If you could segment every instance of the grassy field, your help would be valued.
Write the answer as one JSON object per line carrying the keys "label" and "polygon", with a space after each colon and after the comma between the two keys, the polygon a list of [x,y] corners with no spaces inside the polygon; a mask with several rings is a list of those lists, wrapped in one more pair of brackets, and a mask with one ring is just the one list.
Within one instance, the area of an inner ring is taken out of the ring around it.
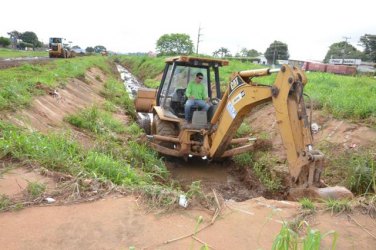
{"label": "grassy field", "polygon": [[31,57],[48,57],[48,52],[46,51],[32,51],[16,50],[4,48],[0,48],[0,59],[9,58]]}
{"label": "grassy field", "polygon": [[345,76],[316,72],[311,72],[306,74],[309,81],[306,87],[306,92],[311,96],[313,100],[319,104],[319,107],[338,118],[342,118],[356,120],[373,119],[372,124],[376,126],[376,97],[376,79],[365,76]]}

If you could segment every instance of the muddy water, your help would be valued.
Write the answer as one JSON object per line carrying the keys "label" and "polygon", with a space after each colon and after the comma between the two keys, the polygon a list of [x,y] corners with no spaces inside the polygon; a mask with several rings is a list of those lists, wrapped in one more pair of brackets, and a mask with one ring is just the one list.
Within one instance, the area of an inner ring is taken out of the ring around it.
{"label": "muddy water", "polygon": [[124,83],[124,85],[131,98],[133,99],[136,97],[138,89],[144,85],[138,81],[127,69],[122,66],[118,64],[116,66],[118,71],[120,74],[120,76]]}
{"label": "muddy water", "polygon": [[256,179],[251,179],[249,173],[243,168],[239,168],[231,161],[227,160],[226,162],[216,163],[205,161],[198,158],[190,158],[188,162],[178,159],[171,160],[166,161],[166,165],[171,174],[172,178],[178,181],[187,191],[192,183],[199,181],[203,191],[206,193],[211,193],[214,188],[225,200],[242,201],[261,196],[265,190],[260,185]]}

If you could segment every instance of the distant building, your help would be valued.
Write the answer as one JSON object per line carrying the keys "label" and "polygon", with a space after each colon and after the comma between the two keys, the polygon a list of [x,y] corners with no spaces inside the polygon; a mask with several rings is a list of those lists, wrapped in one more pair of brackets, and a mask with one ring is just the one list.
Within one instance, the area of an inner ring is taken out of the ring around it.
{"label": "distant building", "polygon": [[361,65],[362,63],[361,59],[330,59],[329,62],[329,64],[340,65]]}
{"label": "distant building", "polygon": [[148,54],[149,57],[156,57],[157,55],[155,52],[151,51],[149,51]]}
{"label": "distant building", "polygon": [[316,63],[323,63],[320,61],[309,60],[295,59],[290,59],[289,58],[288,63],[290,66],[294,66],[299,68],[303,68],[304,64],[309,62]]}
{"label": "distant building", "polygon": [[267,64],[267,60],[265,56],[262,54],[256,57],[258,60],[259,58],[259,62],[257,63],[265,65]]}

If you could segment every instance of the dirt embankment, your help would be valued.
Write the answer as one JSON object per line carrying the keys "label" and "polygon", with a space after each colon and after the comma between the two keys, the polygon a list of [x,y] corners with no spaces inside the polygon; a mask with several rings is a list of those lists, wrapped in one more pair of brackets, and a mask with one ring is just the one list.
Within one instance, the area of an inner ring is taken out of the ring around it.
{"label": "dirt embankment", "polygon": [[[20,211],[0,213],[0,246],[5,249],[127,249],[131,246],[141,249],[187,249],[191,247],[198,250],[205,242],[211,249],[270,249],[273,242],[283,222],[293,220],[301,214],[298,203],[283,201],[268,200],[261,198],[250,199],[263,193],[255,179],[251,179],[232,165],[227,163],[210,164],[192,161],[188,164],[178,161],[167,162],[174,178],[184,186],[189,186],[193,181],[202,180],[204,191],[217,190],[219,202],[219,217],[213,211],[196,207],[180,208],[172,213],[160,215],[148,214],[138,198],[133,196],[123,197],[109,196],[99,201],[73,205],[57,206],[46,204],[42,207],[31,207]],[[87,147],[91,145],[90,137],[72,127],[63,121],[64,116],[74,113],[92,104],[104,101],[100,94],[106,76],[98,69],[92,69],[87,72],[84,81],[76,79],[71,80],[64,89],[46,90],[47,94],[34,100],[30,109],[23,110],[15,114],[3,114],[1,118],[30,129],[46,133],[72,130],[78,141]],[[375,243],[376,222],[367,215],[359,214],[332,216],[327,212],[320,212],[313,216],[306,217],[312,227],[319,229],[323,234],[334,229],[339,235],[336,249],[374,249]],[[322,128],[315,136],[315,141],[331,140],[346,147],[350,146],[355,150],[374,143],[375,131],[359,126],[332,119],[326,119],[323,115],[314,118]],[[51,178],[40,175],[29,168],[17,168],[4,173],[0,181],[0,193],[15,196],[22,197],[27,181],[41,181],[47,184],[47,188],[55,188],[57,183]],[[284,161],[284,150],[276,126],[272,108],[268,106],[253,113],[249,118],[253,131],[264,131],[272,135],[273,151]],[[178,240],[182,236],[193,234],[200,216],[204,219],[199,228],[206,227],[193,237],[189,236]],[[8,161],[0,162],[0,168],[4,169],[12,162]],[[328,236],[323,243],[328,248],[332,242]],[[125,122],[127,117],[121,117]]]}

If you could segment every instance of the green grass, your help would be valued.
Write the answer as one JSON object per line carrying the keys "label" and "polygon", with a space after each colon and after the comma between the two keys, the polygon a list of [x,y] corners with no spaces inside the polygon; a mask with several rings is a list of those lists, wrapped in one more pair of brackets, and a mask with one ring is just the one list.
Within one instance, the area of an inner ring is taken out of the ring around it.
{"label": "green grass", "polygon": [[350,203],[350,200],[345,199],[341,200],[329,199],[328,200],[324,200],[325,204],[327,210],[330,210],[332,214],[335,214],[345,212],[351,212],[352,210]]}
{"label": "green grass", "polygon": [[253,163],[253,157],[252,153],[242,153],[244,154],[235,155],[233,158],[234,162],[238,165],[245,167],[248,167],[252,165]]}
{"label": "green grass", "polygon": [[[116,80],[105,57],[87,57],[65,60],[56,60],[52,63],[43,66],[27,65],[2,71],[0,75],[1,80],[0,85],[8,88],[8,95],[4,94],[4,88],[0,88],[0,96],[3,97],[2,109],[19,109],[29,104],[34,95],[40,94],[35,88],[36,82],[41,82],[46,86],[53,87],[65,83],[69,78],[74,77],[82,78],[88,68],[99,67],[109,77],[101,94],[107,99],[103,106],[94,106],[83,110],[64,119],[90,134],[91,145],[90,149],[83,148],[70,133],[52,134],[44,134],[23,129],[4,121],[0,121],[0,158],[10,158],[18,162],[32,164],[50,170],[105,182],[110,181],[115,184],[140,192],[151,199],[155,206],[166,206],[173,207],[180,191],[179,187],[169,181],[169,174],[163,162],[156,152],[139,140],[143,130],[132,120],[135,114],[133,102],[124,88],[123,83]],[[129,119],[126,123],[115,118],[113,112],[117,114],[126,112]],[[30,192],[36,195],[37,185],[30,184]],[[8,199],[1,197],[1,204],[9,207]]]}
{"label": "green grass", "polygon": [[5,195],[0,194],[0,211],[4,211],[5,210],[11,205],[12,205],[12,203],[10,199]]}
{"label": "green grass", "polygon": [[256,175],[266,188],[271,191],[275,191],[279,189],[281,186],[281,181],[279,177],[275,176],[272,175],[271,169],[275,166],[277,165],[277,159],[269,153],[267,152],[261,152],[256,156],[256,160],[253,165],[253,169]]}
{"label": "green grass", "polygon": [[125,109],[128,115],[129,115],[134,119],[136,119],[136,113],[135,108],[133,102],[130,98],[124,87],[123,83],[119,82],[119,81],[112,77],[110,77],[105,83],[105,88],[101,91],[102,95],[106,98],[106,100],[116,106],[119,106]]}
{"label": "green grass", "polygon": [[316,210],[315,206],[311,200],[307,198],[302,198],[304,199],[300,199],[299,202],[301,204],[301,208],[305,210],[314,211]]}
{"label": "green grass", "polygon": [[165,64],[165,57],[159,57],[137,56],[116,56],[115,59],[117,61],[131,70],[134,75],[138,77],[141,81],[145,81],[148,79],[153,79],[157,76],[163,71]]}
{"label": "green grass", "polygon": [[14,110],[18,108],[22,108],[28,106],[35,95],[42,94],[46,93],[35,87],[39,83],[52,88],[66,84],[69,78],[78,78],[84,76],[86,70],[92,67],[97,67],[106,72],[110,72],[109,64],[107,63],[105,58],[98,56],[91,56],[93,57],[75,58],[56,60],[44,65],[38,65],[24,64],[19,67],[0,70],[0,110]]}
{"label": "green grass", "polygon": [[[307,72],[308,83],[305,88],[305,92],[311,96],[315,104],[320,108],[340,119],[361,120],[368,123],[376,128],[376,97],[376,79],[365,76],[344,76],[326,73],[314,72]],[[136,76],[147,83],[147,86],[154,88],[160,83],[153,78],[162,73],[165,58],[137,57],[138,56],[124,57],[117,58],[122,64],[127,66]],[[231,74],[238,71],[265,68],[267,67],[264,65],[253,64],[248,62],[241,62],[237,60],[230,60],[229,66],[221,67],[220,72],[221,89],[224,91],[229,83]],[[276,73],[270,76],[254,78],[252,81],[264,84],[273,84],[276,77]]]}
{"label": "green grass", "polygon": [[355,194],[360,195],[376,192],[376,160],[374,157],[374,148],[366,149],[359,151],[349,150],[345,150],[341,147],[330,143],[323,143],[319,145],[319,147],[327,157],[326,164],[322,178],[330,185],[341,185],[346,187]]}
{"label": "green grass", "polygon": [[120,133],[124,133],[126,130],[125,126],[121,122],[117,120],[112,117],[111,113],[101,110],[96,106],[92,106],[92,107],[82,110],[79,113],[66,117],[65,120],[77,127],[86,129],[97,134],[109,133],[113,132]]}
{"label": "green grass", "polygon": [[240,126],[236,132],[236,136],[234,137],[243,137],[249,135],[251,131],[251,127],[247,123],[243,122]]}
{"label": "green grass", "polygon": [[3,58],[9,58],[28,57],[48,57],[48,52],[46,51],[32,51],[16,50],[4,48],[0,48],[0,59]]}
{"label": "green grass", "polygon": [[28,182],[28,184],[26,188],[27,192],[33,200],[34,199],[40,197],[44,192],[46,189],[46,185],[42,183],[34,182]]}
{"label": "green grass", "polygon": [[369,118],[376,118],[376,109],[375,111],[376,103],[376,79],[365,76],[344,76],[325,73],[311,72],[312,73],[307,73],[308,83],[305,88],[307,94],[326,111],[332,114],[337,118],[344,118],[354,120],[361,120]]}
{"label": "green grass", "polygon": [[336,244],[338,236],[337,232],[333,231],[333,230],[326,233],[322,234],[319,230],[313,229],[309,226],[307,222],[303,221],[299,227],[300,229],[304,224],[307,226],[305,234],[301,236],[290,228],[287,223],[284,223],[279,233],[276,237],[274,241],[272,246],[272,250],[296,250],[300,249],[305,250],[317,250],[321,249],[321,241],[328,236],[332,235],[333,237],[331,248],[332,250],[336,249]]}
{"label": "green grass", "polygon": [[252,168],[254,173],[260,181],[268,190],[273,191],[278,190],[281,186],[281,180],[279,177],[272,174],[272,168],[277,165],[277,159],[268,152],[258,152],[254,153],[244,153],[233,157],[234,162],[239,166],[248,167]]}

